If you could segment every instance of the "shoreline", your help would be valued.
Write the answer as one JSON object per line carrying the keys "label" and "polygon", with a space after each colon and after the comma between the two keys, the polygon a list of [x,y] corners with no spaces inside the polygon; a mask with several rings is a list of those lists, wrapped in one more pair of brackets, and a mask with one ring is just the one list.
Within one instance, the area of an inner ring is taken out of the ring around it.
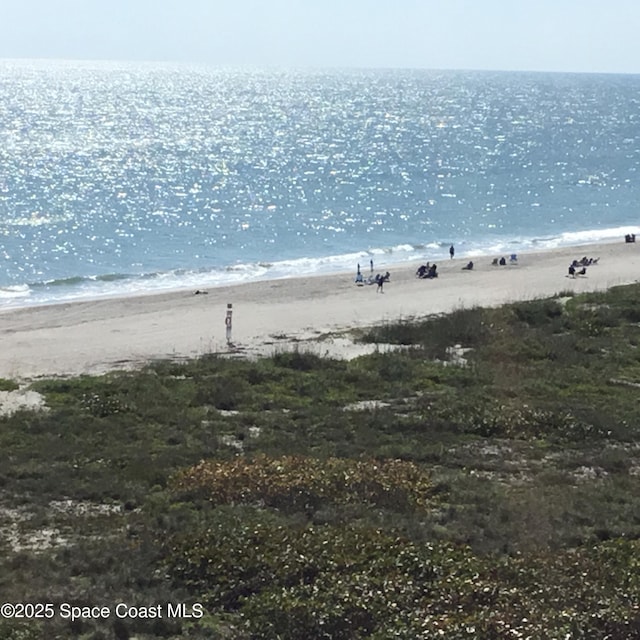
{"label": "shoreline", "polygon": [[[0,378],[26,380],[41,377],[98,374],[117,369],[135,368],[155,359],[191,358],[210,353],[266,354],[302,343],[320,345],[320,350],[339,357],[349,341],[326,339],[329,335],[401,319],[410,320],[475,306],[489,306],[555,295],[563,291],[586,292],[636,282],[640,273],[640,247],[619,242],[580,245],[518,254],[518,263],[492,267],[492,256],[473,257],[474,270],[462,270],[469,258],[446,259],[438,263],[439,278],[425,281],[414,276],[420,262],[386,265],[379,259],[374,272],[391,271],[391,281],[384,286],[384,293],[376,293],[377,286],[355,286],[355,272],[260,281],[211,288],[206,295],[196,295],[189,289],[0,310]],[[566,271],[571,261],[585,256],[601,259],[583,277],[569,278]],[[225,320],[227,303],[233,304],[232,349],[227,346]],[[362,274],[369,276],[368,264]]]}
{"label": "shoreline", "polygon": [[[354,250],[340,255],[328,255],[290,259],[279,261],[229,264],[225,267],[194,268],[176,267],[163,271],[143,273],[108,273],[100,275],[69,276],[34,283],[8,284],[0,286],[0,312],[45,306],[151,295],[164,295],[192,289],[232,287],[281,280],[321,277],[349,273],[359,260],[367,268],[372,258],[377,268],[381,264],[387,269],[395,270],[418,264],[420,260],[443,261],[448,258],[449,243],[410,245],[401,243],[385,249]],[[464,241],[456,245],[457,258],[473,259],[496,255],[547,253],[575,247],[599,246],[618,242],[631,227],[606,228],[599,237],[596,231],[578,232],[569,235],[596,235],[596,238],[575,238],[572,243],[549,247],[544,239],[536,239],[522,245],[518,242],[472,248]],[[405,253],[407,245],[412,247],[409,255]],[[240,272],[240,277],[228,275],[234,272]]]}

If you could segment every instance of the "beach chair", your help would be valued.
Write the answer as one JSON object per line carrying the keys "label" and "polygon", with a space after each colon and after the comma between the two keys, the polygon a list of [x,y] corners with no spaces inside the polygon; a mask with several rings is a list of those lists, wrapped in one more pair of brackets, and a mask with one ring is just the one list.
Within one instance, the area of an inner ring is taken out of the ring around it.
{"label": "beach chair", "polygon": [[510,264],[517,264],[518,262],[517,254],[511,254],[510,257]]}

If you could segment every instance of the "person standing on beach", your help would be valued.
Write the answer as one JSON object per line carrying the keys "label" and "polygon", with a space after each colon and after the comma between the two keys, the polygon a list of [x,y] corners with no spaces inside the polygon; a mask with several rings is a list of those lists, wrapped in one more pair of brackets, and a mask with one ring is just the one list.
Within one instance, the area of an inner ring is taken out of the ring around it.
{"label": "person standing on beach", "polygon": [[454,257],[455,250],[453,245],[451,245],[449,250],[450,258],[453,259]]}
{"label": "person standing on beach", "polygon": [[384,277],[382,275],[378,274],[376,278],[377,287],[376,292],[384,293],[383,288],[384,281]]}
{"label": "person standing on beach", "polygon": [[373,273],[374,267],[373,261],[371,258],[370,263],[370,269],[371,273]]}

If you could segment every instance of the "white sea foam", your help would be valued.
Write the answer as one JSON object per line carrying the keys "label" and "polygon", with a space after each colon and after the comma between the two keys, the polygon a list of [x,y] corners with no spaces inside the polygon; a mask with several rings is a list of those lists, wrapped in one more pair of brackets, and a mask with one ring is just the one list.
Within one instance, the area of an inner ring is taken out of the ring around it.
{"label": "white sea foam", "polygon": [[16,285],[14,286],[0,287],[0,300],[5,301],[19,300],[23,302],[27,298],[31,295],[31,291],[28,285]]}

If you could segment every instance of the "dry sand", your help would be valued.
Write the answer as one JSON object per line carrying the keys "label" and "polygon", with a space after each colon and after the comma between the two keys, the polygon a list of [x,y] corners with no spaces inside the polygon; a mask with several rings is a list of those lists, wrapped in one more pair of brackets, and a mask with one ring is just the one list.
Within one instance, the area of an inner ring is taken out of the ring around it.
{"label": "dry sand", "polygon": [[[355,353],[348,339],[336,333],[383,322],[423,317],[460,308],[491,305],[552,295],[568,290],[579,292],[605,289],[615,285],[635,282],[640,274],[640,245],[617,242],[518,255],[518,265],[492,266],[490,257],[474,257],[474,270],[461,270],[468,258],[442,261],[438,266],[439,278],[425,281],[415,277],[416,265],[376,265],[377,271],[391,271],[391,282],[384,285],[384,294],[376,293],[376,286],[355,286],[353,273],[317,277],[268,281],[209,289],[207,295],[194,295],[193,290],[0,311],[0,377],[26,380],[44,376],[100,373],[113,369],[134,367],[153,359],[191,357],[213,352],[268,353],[304,341],[304,347],[337,356]],[[600,257],[599,265],[588,268],[586,277],[567,278],[568,263],[583,256]],[[232,349],[226,344],[224,323],[227,303],[233,303]]]}

